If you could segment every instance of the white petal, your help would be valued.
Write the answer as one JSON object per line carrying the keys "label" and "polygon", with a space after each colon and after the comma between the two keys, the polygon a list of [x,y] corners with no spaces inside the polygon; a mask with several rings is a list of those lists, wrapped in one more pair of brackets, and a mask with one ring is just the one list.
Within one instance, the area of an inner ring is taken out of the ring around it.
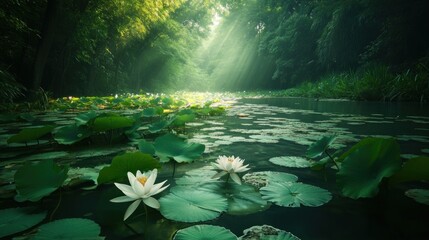
{"label": "white petal", "polygon": [[143,176],[143,175],[139,169],[136,173],[136,178],[138,178],[142,176]]}
{"label": "white petal", "polygon": [[125,195],[131,198],[132,198],[136,199],[140,197],[134,192],[134,191],[131,186],[123,184],[118,183],[114,183],[116,187],[122,191]]}
{"label": "white petal", "polygon": [[135,193],[136,194],[140,197],[144,196],[145,194],[145,189],[142,184],[137,180],[139,179],[135,179],[131,184],[131,186],[133,190]]}
{"label": "white petal", "polygon": [[148,193],[148,196],[147,197],[151,196],[163,191],[165,188],[169,186],[170,185],[168,185],[161,190],[159,189],[161,188],[163,184],[165,184],[167,180],[166,180],[162,182],[154,185],[150,190]]}
{"label": "white petal", "polygon": [[227,172],[223,171],[216,173],[215,175],[210,178],[214,179],[217,179],[227,174]]}
{"label": "white petal", "polygon": [[134,177],[134,174],[130,172],[127,173],[127,174],[129,182],[130,183],[132,183],[136,177],[135,175]]}
{"label": "white petal", "polygon": [[148,192],[147,190],[151,188],[152,188],[153,185],[156,179],[157,175],[157,169],[154,169],[151,173],[145,184],[146,193],[147,192]]}
{"label": "white petal", "polygon": [[239,177],[236,173],[231,173],[230,175],[232,180],[238,184],[241,185],[241,181]]}
{"label": "white petal", "polygon": [[121,197],[117,197],[110,200],[112,202],[118,203],[123,202],[129,202],[137,199],[133,198],[131,198],[127,196],[119,196]]}
{"label": "white petal", "polygon": [[137,200],[133,202],[127,209],[125,213],[124,218],[123,220],[125,221],[137,208],[140,205],[141,201],[142,200]]}
{"label": "white petal", "polygon": [[156,199],[152,197],[147,197],[149,198],[144,198],[143,201],[146,205],[155,209],[159,209],[160,208],[160,204],[159,203]]}

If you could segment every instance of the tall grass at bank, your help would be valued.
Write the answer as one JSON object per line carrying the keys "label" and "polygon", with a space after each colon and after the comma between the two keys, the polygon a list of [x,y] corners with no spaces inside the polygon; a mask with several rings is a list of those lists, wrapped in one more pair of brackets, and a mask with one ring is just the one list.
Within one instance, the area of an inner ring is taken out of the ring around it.
{"label": "tall grass at bank", "polygon": [[302,84],[295,88],[284,90],[282,95],[290,96],[318,98],[344,98],[356,100],[387,101],[419,101],[421,102],[429,100],[429,70],[424,65],[420,65],[416,70],[410,70],[400,73],[393,73],[387,66],[381,65],[375,65],[358,70],[354,72],[350,71],[337,74],[326,75],[316,82],[307,82]]}

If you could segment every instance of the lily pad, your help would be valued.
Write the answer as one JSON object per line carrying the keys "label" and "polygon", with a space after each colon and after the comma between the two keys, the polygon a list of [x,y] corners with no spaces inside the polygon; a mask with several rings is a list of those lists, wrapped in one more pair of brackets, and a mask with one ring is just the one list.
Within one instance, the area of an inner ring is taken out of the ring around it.
{"label": "lily pad", "polygon": [[172,122],[172,120],[161,120],[154,123],[150,124],[148,128],[149,132],[154,133],[156,133],[169,126]]}
{"label": "lily pad", "polygon": [[135,152],[128,152],[117,156],[113,158],[111,165],[103,168],[100,172],[97,180],[99,184],[110,182],[124,182],[127,178],[127,173],[132,172],[133,174],[139,170],[144,172],[150,170],[157,168],[161,168],[159,162],[150,155],[137,151]]}
{"label": "lily pad", "polygon": [[293,183],[289,182],[287,183],[273,183],[261,188],[260,191],[262,195],[262,198],[272,202],[279,206],[292,207],[300,207],[301,205],[306,206],[315,207],[320,206],[330,201],[332,197],[331,193],[324,189],[315,186],[302,183]]}
{"label": "lily pad", "polygon": [[174,237],[173,240],[203,240],[201,239],[208,240],[236,240],[237,236],[235,235],[229,230],[225,228],[219,226],[207,225],[196,225],[180,230],[179,230]]}
{"label": "lily pad", "polygon": [[228,206],[227,200],[219,194],[186,187],[174,187],[169,194],[159,199],[160,205],[161,205],[160,210],[161,214],[166,218],[171,220],[183,222],[196,222],[212,220],[218,217],[223,212],[227,210]]}
{"label": "lily pad", "polygon": [[54,126],[48,125],[46,126],[42,126],[22,129],[19,133],[10,137],[7,141],[8,145],[10,143],[24,143],[30,141],[37,140],[45,135],[46,135],[51,132],[54,128]]}
{"label": "lily pad", "polygon": [[133,126],[134,121],[135,120],[127,117],[119,116],[100,116],[96,118],[91,126],[95,131],[102,132],[111,130],[116,129],[124,128]]}
{"label": "lily pad", "polygon": [[60,127],[54,130],[53,135],[54,133],[54,138],[57,142],[61,144],[68,145],[73,144],[82,140],[88,137],[92,134],[90,130],[87,127],[83,126],[79,126],[75,124],[71,125]]}
{"label": "lily pad", "polygon": [[244,184],[240,185],[232,183],[229,183],[220,190],[228,200],[228,208],[227,212],[232,215],[242,215],[249,214],[261,211],[268,208],[270,206],[266,200],[262,199],[261,195],[253,186],[245,185]]}
{"label": "lily pad", "polygon": [[425,180],[428,181],[429,179],[429,157],[418,157],[410,159],[403,164],[402,168],[397,172],[390,178],[389,183],[396,184],[396,183],[412,181],[421,181]]}
{"label": "lily pad", "polygon": [[37,201],[53,192],[61,186],[67,177],[68,168],[64,166],[59,166],[54,163],[52,159],[48,159],[35,164],[28,162],[20,168],[19,168],[15,174],[15,181],[17,193],[14,199],[20,202],[28,200],[31,201]]}
{"label": "lily pad", "polygon": [[312,144],[311,144],[307,150],[306,156],[310,158],[315,158],[321,156],[335,140],[337,136],[335,135],[330,135],[328,136],[324,136],[320,139]]}
{"label": "lily pad", "polygon": [[275,182],[279,183],[286,182],[296,182],[299,178],[295,175],[291,174],[282,172],[268,171],[262,171],[260,172],[254,172],[245,174],[242,178],[244,182],[252,185],[258,188],[264,187],[270,183],[274,183]]}
{"label": "lily pad", "polygon": [[203,144],[195,143],[189,143],[184,139],[177,136],[169,133],[165,135],[157,138],[154,144],[156,151],[156,155],[160,157],[161,162],[168,162],[172,158],[179,163],[186,162],[190,162],[200,157],[204,151],[205,147]]}
{"label": "lily pad", "polygon": [[415,201],[420,203],[422,204],[429,205],[429,190],[427,189],[410,189],[405,192],[405,195],[409,197],[414,199]]}
{"label": "lily pad", "polygon": [[34,226],[40,222],[46,217],[47,213],[45,212],[39,212],[35,211],[35,208],[29,207],[25,207],[23,208],[11,208],[0,210],[0,238],[13,234],[26,230]]}
{"label": "lily pad", "polygon": [[158,116],[162,114],[164,110],[162,107],[150,107],[145,109],[141,112],[140,116],[145,117],[151,117]]}
{"label": "lily pad", "polygon": [[140,140],[138,143],[138,147],[141,152],[153,155],[155,154],[155,149],[152,143],[150,143],[145,140]]}
{"label": "lily pad", "polygon": [[76,125],[79,126],[86,125],[91,121],[95,119],[98,115],[95,111],[91,111],[84,113],[80,114],[74,118],[76,121]]}
{"label": "lily pad", "polygon": [[392,176],[395,173],[401,168],[401,163],[399,147],[398,143],[394,139],[372,138],[365,138],[340,157],[343,158],[341,169],[337,173],[337,183],[340,187],[343,195],[355,199],[365,197],[374,197],[378,192],[378,186],[383,179],[383,178]]}
{"label": "lily pad", "polygon": [[54,151],[56,152],[51,152],[39,153],[28,156],[21,158],[20,158],[16,160],[23,161],[30,161],[48,159],[52,159],[61,158],[66,156],[70,154],[69,153],[64,151]]}
{"label": "lily pad", "polygon": [[300,168],[304,168],[309,167],[313,164],[311,162],[304,158],[296,156],[281,156],[279,157],[274,157],[269,159],[269,161],[277,165],[288,167]]}
{"label": "lily pad", "polygon": [[255,239],[264,240],[299,240],[301,239],[297,237],[291,233],[286,231],[275,228],[269,225],[263,225],[261,226],[253,226],[243,231],[244,235],[240,237],[239,236],[239,240],[257,240]]}
{"label": "lily pad", "polygon": [[61,239],[76,240],[91,239],[95,240],[100,239],[104,239],[104,237],[99,236],[101,231],[100,226],[96,223],[88,219],[78,218],[71,218],[67,219],[62,219],[58,220],[42,225],[32,239],[36,240],[49,239]]}

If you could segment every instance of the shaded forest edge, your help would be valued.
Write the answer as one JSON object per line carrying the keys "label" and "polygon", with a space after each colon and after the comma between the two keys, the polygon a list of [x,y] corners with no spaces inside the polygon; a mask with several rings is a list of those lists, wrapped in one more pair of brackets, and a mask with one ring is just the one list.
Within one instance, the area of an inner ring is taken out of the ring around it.
{"label": "shaded forest edge", "polygon": [[[169,92],[177,90],[200,91],[233,91],[277,90],[271,95],[325,98],[343,98],[359,100],[427,102],[429,95],[429,19],[429,2],[422,0],[325,0],[259,0],[237,1],[228,0],[128,1],[113,0],[109,1],[76,0],[70,1],[48,0],[37,1],[15,0],[4,0],[0,11],[3,34],[0,38],[0,103],[4,106],[22,101],[47,102],[53,98],[65,96],[106,96],[118,93]],[[222,19],[216,30],[212,21],[217,15]]]}

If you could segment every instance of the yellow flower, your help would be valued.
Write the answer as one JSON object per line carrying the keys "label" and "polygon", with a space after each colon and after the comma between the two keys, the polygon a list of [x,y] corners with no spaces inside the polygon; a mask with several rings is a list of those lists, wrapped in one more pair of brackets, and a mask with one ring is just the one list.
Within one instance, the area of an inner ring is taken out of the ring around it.
{"label": "yellow flower", "polygon": [[120,189],[125,195],[109,200],[112,202],[118,203],[123,202],[127,202],[134,201],[128,208],[125,213],[124,217],[124,221],[135,211],[142,201],[148,206],[159,210],[160,204],[155,198],[151,197],[161,192],[166,189],[169,185],[162,187],[166,181],[166,180],[158,184],[154,184],[157,176],[157,169],[154,170],[142,173],[138,170],[135,176],[131,171],[127,173],[130,185],[123,184],[119,183],[114,183],[118,189]]}
{"label": "yellow flower", "polygon": [[243,160],[238,157],[231,156],[229,157],[223,156],[219,156],[214,165],[213,163],[214,166],[222,171],[214,175],[212,178],[219,178],[227,174],[229,174],[233,181],[241,185],[241,181],[237,173],[243,172],[248,170],[251,169],[246,167],[249,165],[243,165],[244,160]]}

